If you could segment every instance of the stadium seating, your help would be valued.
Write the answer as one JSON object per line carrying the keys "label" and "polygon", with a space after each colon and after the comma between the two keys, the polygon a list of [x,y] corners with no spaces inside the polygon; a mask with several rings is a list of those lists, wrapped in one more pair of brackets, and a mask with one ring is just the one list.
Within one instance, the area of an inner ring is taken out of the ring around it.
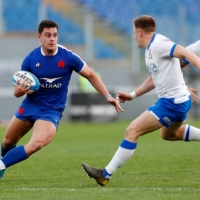
{"label": "stadium seating", "polygon": [[[200,24],[199,11],[200,13],[200,2],[195,0],[154,0],[152,6],[152,0],[142,0],[138,1],[134,0],[114,0],[116,1],[104,0],[99,1],[91,0],[75,0],[82,6],[89,8],[97,15],[121,31],[129,36],[132,35],[132,19],[141,14],[148,14],[153,16],[157,22],[157,32],[163,34],[164,34],[175,42],[185,46],[199,39],[199,28],[195,25]],[[41,0],[21,0],[17,1],[9,0],[2,0],[3,4],[3,15],[5,28],[6,32],[36,32],[39,20],[38,13],[41,4]],[[47,17],[56,20],[60,26],[59,42],[63,44],[77,45],[81,45],[85,44],[83,28],[72,19],[63,15],[62,13],[55,10],[51,7],[47,6]],[[109,45],[103,40],[98,38],[94,38],[95,56],[99,58],[120,58],[124,56],[123,53],[117,51],[113,46]]]}
{"label": "stadium seating", "polygon": [[[179,44],[184,42],[183,46],[189,44],[199,39],[199,32],[200,30],[196,28],[196,24],[200,23],[199,13],[200,11],[200,2],[195,0],[154,0],[152,3],[152,0],[142,0],[138,1],[134,0],[126,0],[128,1],[118,0],[113,1],[107,0],[96,1],[94,0],[75,0],[78,2],[93,10],[94,12],[105,20],[113,24],[120,29],[129,35],[132,34],[132,19],[139,15],[144,14],[151,15],[156,19],[157,23],[157,32],[161,33],[166,35]],[[187,32],[183,42],[180,36],[180,27]],[[184,25],[186,29],[182,28]],[[173,30],[172,32],[168,29]],[[195,26],[195,31],[193,27]]]}
{"label": "stadium seating", "polygon": [[[41,0],[28,0],[30,1],[23,0],[17,1],[7,0],[3,0],[3,14],[6,32],[10,33],[15,32],[13,33],[20,32],[35,32],[37,29],[39,20],[38,17],[38,11],[40,6]],[[56,11],[51,7],[47,5],[47,18],[54,20],[58,23],[59,27],[59,43],[63,44],[74,45],[81,45],[85,44],[84,32],[81,26],[75,23],[72,19],[62,15],[62,13]],[[97,58],[119,58],[123,57],[123,54],[119,52],[112,46],[107,44],[102,40],[98,38],[94,38],[94,50],[95,48],[94,56]]]}

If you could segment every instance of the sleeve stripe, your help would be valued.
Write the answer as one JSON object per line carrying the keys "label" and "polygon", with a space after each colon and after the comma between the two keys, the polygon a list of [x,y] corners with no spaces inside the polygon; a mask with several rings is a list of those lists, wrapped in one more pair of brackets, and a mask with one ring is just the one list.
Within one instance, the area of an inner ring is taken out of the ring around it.
{"label": "sleeve stripe", "polygon": [[174,52],[175,48],[177,45],[178,44],[174,44],[170,52],[170,57],[173,57]]}

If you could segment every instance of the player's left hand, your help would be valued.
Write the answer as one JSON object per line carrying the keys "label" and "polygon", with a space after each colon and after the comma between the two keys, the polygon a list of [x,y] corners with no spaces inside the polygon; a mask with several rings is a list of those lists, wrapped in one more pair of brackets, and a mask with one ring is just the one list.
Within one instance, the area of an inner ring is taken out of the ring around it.
{"label": "player's left hand", "polygon": [[193,88],[189,88],[189,91],[192,97],[192,102],[195,104],[197,104],[198,100],[198,97],[196,93],[198,92],[198,89]]}
{"label": "player's left hand", "polygon": [[124,112],[124,111],[121,107],[119,103],[119,101],[112,97],[110,97],[106,100],[112,105],[113,105],[118,113],[120,112]]}

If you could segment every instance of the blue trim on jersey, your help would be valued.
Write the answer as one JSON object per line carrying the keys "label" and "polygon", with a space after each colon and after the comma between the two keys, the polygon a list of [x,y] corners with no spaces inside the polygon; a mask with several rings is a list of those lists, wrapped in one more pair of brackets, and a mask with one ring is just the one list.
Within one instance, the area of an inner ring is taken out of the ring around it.
{"label": "blue trim on jersey", "polygon": [[127,149],[131,150],[136,149],[137,145],[137,143],[131,142],[124,139],[120,145],[121,147]]}
{"label": "blue trim on jersey", "polygon": [[151,44],[154,40],[156,35],[156,33],[155,33],[152,38],[147,48],[149,50]]}
{"label": "blue trim on jersey", "polygon": [[189,64],[189,61],[186,59],[182,59],[182,60],[185,64]]}
{"label": "blue trim on jersey", "polygon": [[190,130],[190,126],[189,124],[186,134],[185,141],[189,141],[189,136]]}
{"label": "blue trim on jersey", "polygon": [[170,57],[173,57],[174,52],[175,48],[177,45],[178,44],[174,44],[170,52]]}

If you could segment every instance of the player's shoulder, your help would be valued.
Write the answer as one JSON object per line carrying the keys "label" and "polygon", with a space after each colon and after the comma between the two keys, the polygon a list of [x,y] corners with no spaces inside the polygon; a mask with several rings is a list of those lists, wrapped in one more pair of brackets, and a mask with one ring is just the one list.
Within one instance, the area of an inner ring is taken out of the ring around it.
{"label": "player's shoulder", "polygon": [[64,52],[68,54],[71,54],[73,52],[71,50],[62,45],[58,44],[57,47],[58,45],[58,51]]}
{"label": "player's shoulder", "polygon": [[175,43],[167,37],[161,34],[157,34],[156,33],[155,38],[153,42],[153,45],[152,45],[154,49],[159,50],[166,49],[164,48],[172,47]]}
{"label": "player's shoulder", "polygon": [[28,56],[33,56],[42,54],[41,53],[41,46],[38,47],[29,52]]}
{"label": "player's shoulder", "polygon": [[159,44],[163,42],[166,42],[171,41],[169,38],[161,34],[158,34],[158,32],[155,36],[155,43],[159,43]]}
{"label": "player's shoulder", "polygon": [[62,54],[63,54],[69,58],[73,58],[71,59],[76,58],[74,59],[80,58],[81,59],[79,55],[75,53],[71,50],[62,45],[58,44],[58,52],[62,52]]}

